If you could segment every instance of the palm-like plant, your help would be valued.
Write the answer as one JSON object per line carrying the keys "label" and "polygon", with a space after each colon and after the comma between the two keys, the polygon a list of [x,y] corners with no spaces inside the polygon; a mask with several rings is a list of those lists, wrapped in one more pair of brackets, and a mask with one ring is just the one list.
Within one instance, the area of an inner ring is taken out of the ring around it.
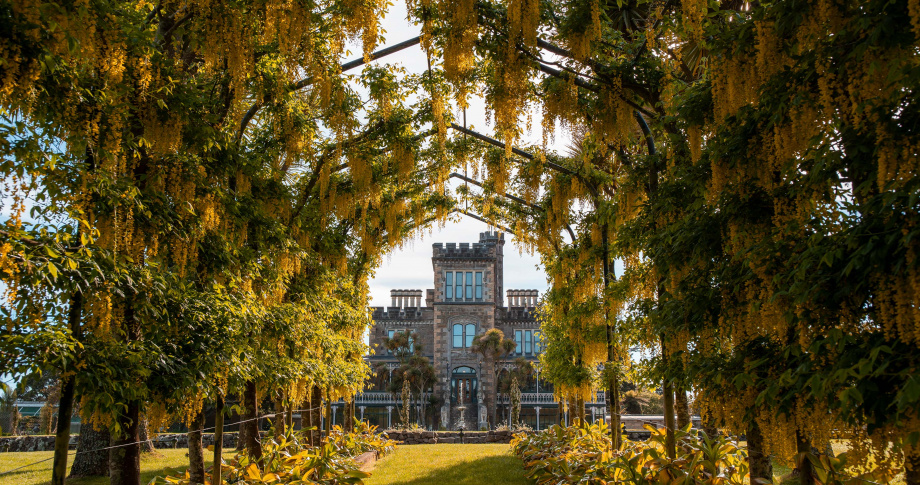
{"label": "palm-like plant", "polygon": [[[491,361],[492,365],[493,375],[497,375],[497,364],[500,359],[514,352],[516,348],[516,344],[514,340],[509,338],[505,338],[504,334],[501,330],[493,328],[485,332],[474,337],[472,345],[472,351],[480,354],[487,361]],[[486,406],[492,415],[490,417],[494,423],[494,406],[487,402]]]}
{"label": "palm-like plant", "polygon": [[18,397],[17,392],[13,387],[3,382],[0,382],[0,432],[6,432],[15,436],[20,416],[16,402]]}

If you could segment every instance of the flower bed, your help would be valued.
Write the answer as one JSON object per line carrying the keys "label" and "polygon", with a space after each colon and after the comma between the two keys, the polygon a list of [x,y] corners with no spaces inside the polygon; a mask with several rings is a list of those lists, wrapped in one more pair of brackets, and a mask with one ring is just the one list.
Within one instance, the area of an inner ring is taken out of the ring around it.
{"label": "flower bed", "polygon": [[745,451],[736,444],[723,437],[711,438],[700,432],[677,432],[677,457],[673,461],[665,455],[665,431],[648,426],[651,436],[648,441],[634,442],[626,440],[618,451],[611,453],[608,427],[602,423],[581,427],[565,427],[555,426],[538,434],[517,434],[512,442],[513,452],[523,460],[526,474],[540,485],[564,483],[593,485],[614,483],[633,484],[679,483],[683,484],[742,485],[748,473]]}
{"label": "flower bed", "polygon": [[[361,484],[369,474],[361,470],[353,458],[364,453],[373,452],[380,457],[395,450],[395,442],[377,433],[375,427],[358,424],[354,432],[346,433],[337,425],[320,447],[308,446],[304,430],[290,432],[283,436],[265,436],[262,441],[262,458],[256,461],[251,461],[246,451],[239,452],[229,460],[223,461],[221,474],[223,483],[243,485],[254,484],[311,484],[324,485]],[[187,471],[184,475],[158,478],[155,482],[161,484],[191,485]],[[211,477],[209,469],[206,476]]]}

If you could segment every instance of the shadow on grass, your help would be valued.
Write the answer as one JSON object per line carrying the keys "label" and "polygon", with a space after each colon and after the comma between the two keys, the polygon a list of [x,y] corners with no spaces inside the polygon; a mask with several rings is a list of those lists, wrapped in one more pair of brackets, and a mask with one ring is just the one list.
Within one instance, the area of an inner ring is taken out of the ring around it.
{"label": "shadow on grass", "polygon": [[523,470],[520,460],[513,456],[488,456],[469,461],[456,462],[448,466],[430,470],[426,475],[405,479],[397,479],[387,482],[388,485],[469,485],[500,484],[504,485],[529,484],[534,483],[523,478]]}

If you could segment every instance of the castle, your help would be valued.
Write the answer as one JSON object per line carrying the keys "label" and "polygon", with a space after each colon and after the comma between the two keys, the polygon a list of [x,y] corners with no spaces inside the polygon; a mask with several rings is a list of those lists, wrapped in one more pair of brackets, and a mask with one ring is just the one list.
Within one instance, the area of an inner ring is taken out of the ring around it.
{"label": "castle", "polygon": [[[376,374],[356,398],[356,417],[385,428],[399,424],[400,393],[390,385],[394,370],[400,367],[399,359],[382,343],[398,333],[411,332],[413,343],[433,366],[434,378],[422,393],[415,393],[410,420],[430,429],[482,429],[509,421],[508,374],[529,362],[536,371],[521,383],[521,421],[536,429],[542,429],[567,419],[554,401],[551,384],[540,381],[538,357],[542,349],[539,325],[535,317],[539,297],[538,290],[503,290],[503,261],[504,233],[484,231],[476,243],[435,243],[432,250],[433,289],[391,290],[391,306],[373,308],[373,326],[370,333],[371,354],[366,358]],[[516,343],[514,351],[496,360],[473,351],[474,337],[494,328]],[[587,403],[586,417],[591,420],[604,418],[603,397],[599,396],[593,403]]]}

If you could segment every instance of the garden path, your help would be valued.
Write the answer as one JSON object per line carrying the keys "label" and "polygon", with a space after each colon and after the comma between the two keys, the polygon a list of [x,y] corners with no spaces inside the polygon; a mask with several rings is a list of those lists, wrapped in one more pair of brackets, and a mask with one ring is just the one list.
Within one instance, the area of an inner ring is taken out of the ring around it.
{"label": "garden path", "polygon": [[522,465],[519,459],[511,454],[509,444],[425,444],[398,446],[395,452],[379,461],[371,472],[372,476],[364,481],[368,485],[483,485],[487,484],[516,485],[524,485],[533,483],[524,478]]}

